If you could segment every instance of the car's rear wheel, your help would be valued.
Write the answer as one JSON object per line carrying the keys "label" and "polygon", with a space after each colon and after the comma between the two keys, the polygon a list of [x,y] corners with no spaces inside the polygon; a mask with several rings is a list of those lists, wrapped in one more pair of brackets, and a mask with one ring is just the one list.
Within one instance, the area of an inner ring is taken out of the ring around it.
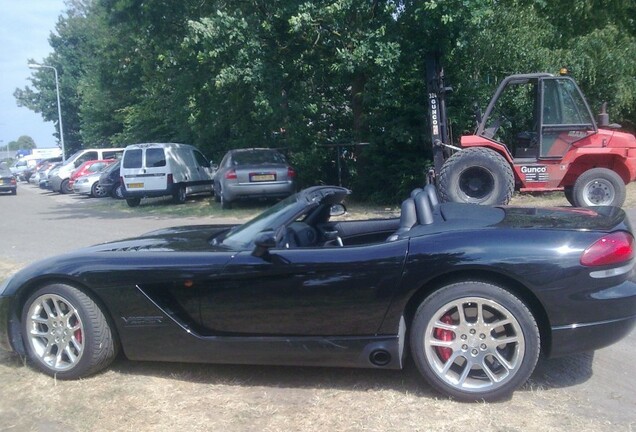
{"label": "car's rear wheel", "polygon": [[218,188],[217,188],[216,184],[214,185],[213,186],[213,190],[214,198],[215,202],[219,203],[221,202],[220,193],[220,184]]}
{"label": "car's rear wheel", "polygon": [[140,205],[141,199],[139,198],[127,198],[126,201],[128,206],[131,207],[136,207]]}
{"label": "car's rear wheel", "polygon": [[184,186],[179,186],[177,190],[174,192],[173,197],[173,202],[177,204],[181,204],[185,203],[186,199],[186,187]]}
{"label": "car's rear wheel", "polygon": [[22,327],[23,337],[28,357],[36,367],[48,374],[61,379],[75,379],[95,373],[109,365],[117,354],[118,346],[108,321],[97,304],[83,292],[66,284],[52,284],[39,289],[30,296],[24,305],[22,315]]}
{"label": "car's rear wheel", "polygon": [[532,314],[521,300],[510,292],[489,283],[468,281],[449,285],[438,290],[425,299],[419,307],[413,320],[410,339],[412,353],[418,368],[426,380],[437,390],[456,399],[468,401],[481,400],[496,400],[509,395],[529,378],[536,365],[540,349],[540,339],[538,327]]}
{"label": "car's rear wheel", "polygon": [[123,199],[123,186],[120,184],[122,183],[119,183],[115,185],[112,190],[111,193],[112,198],[119,199]]}
{"label": "car's rear wheel", "polygon": [[226,198],[222,188],[220,190],[219,196],[220,198],[219,199],[221,204],[221,208],[224,209],[231,209],[232,207],[232,202],[228,200]]}

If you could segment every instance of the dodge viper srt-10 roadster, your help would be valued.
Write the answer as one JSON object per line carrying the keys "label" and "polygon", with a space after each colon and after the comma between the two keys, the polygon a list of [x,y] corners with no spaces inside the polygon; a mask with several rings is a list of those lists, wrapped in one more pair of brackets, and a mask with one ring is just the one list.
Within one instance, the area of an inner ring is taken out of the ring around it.
{"label": "dodge viper srt-10 roadster", "polygon": [[548,357],[598,349],[625,337],[636,325],[636,288],[634,238],[626,215],[620,208],[537,208],[493,207],[454,203],[439,203],[433,186],[414,191],[402,204],[399,219],[349,220],[343,202],[351,191],[340,187],[317,185],[286,198],[245,224],[178,227],[151,232],[140,237],[94,246],[29,265],[0,285],[0,347],[25,355],[33,366],[62,380],[83,377],[106,368],[120,351],[132,360],[250,364],[304,365],[401,369],[408,353],[427,382],[439,392],[460,400],[493,400],[508,396],[529,378],[541,353]]}

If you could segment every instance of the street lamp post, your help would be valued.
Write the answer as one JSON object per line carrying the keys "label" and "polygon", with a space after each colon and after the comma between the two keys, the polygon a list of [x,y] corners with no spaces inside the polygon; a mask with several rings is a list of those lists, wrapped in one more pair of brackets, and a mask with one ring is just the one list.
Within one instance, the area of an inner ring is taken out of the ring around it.
{"label": "street lamp post", "polygon": [[52,66],[37,64],[38,63],[33,63],[28,65],[29,68],[34,69],[42,69],[44,68],[51,69],[54,71],[56,87],[57,100],[57,104],[59,123],[60,140],[62,152],[62,163],[66,162],[65,161],[65,148],[63,130],[62,115],[61,111],[60,96],[58,76],[58,73],[56,68]]}

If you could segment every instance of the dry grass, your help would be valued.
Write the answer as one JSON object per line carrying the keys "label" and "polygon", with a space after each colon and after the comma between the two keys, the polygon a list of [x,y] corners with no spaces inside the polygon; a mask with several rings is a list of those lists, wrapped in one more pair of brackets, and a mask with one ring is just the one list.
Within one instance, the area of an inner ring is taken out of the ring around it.
{"label": "dry grass", "polygon": [[[541,389],[526,386],[507,401],[491,404],[464,404],[438,398],[421,380],[412,365],[404,371],[383,371],[311,368],[137,363],[120,360],[106,372],[81,381],[62,382],[33,371],[14,355],[0,354],[0,426],[1,431],[175,431],[315,431],[459,431],[470,425],[479,431],[561,431],[565,430],[598,431],[606,429],[610,420],[599,417],[596,409],[583,399],[570,396],[567,389],[549,388],[542,376],[536,376]],[[619,428],[627,425],[613,424]]]}

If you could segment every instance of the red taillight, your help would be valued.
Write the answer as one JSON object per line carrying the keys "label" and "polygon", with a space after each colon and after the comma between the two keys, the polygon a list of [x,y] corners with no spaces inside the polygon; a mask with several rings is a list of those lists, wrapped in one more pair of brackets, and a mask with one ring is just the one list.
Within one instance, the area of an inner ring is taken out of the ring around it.
{"label": "red taillight", "polygon": [[287,175],[288,179],[292,179],[296,177],[296,172],[292,167],[288,167]]}
{"label": "red taillight", "polygon": [[17,182],[15,178],[12,178],[10,182],[12,185],[17,185]]}
{"label": "red taillight", "polygon": [[173,174],[168,174],[167,177],[167,185],[169,186],[173,184]]}
{"label": "red taillight", "polygon": [[634,239],[629,233],[620,231],[604,236],[585,250],[581,258],[581,264],[587,266],[601,266],[620,263],[628,261],[634,258]]}
{"label": "red taillight", "polygon": [[234,169],[227,171],[225,174],[225,179],[237,179],[237,175],[235,170]]}

